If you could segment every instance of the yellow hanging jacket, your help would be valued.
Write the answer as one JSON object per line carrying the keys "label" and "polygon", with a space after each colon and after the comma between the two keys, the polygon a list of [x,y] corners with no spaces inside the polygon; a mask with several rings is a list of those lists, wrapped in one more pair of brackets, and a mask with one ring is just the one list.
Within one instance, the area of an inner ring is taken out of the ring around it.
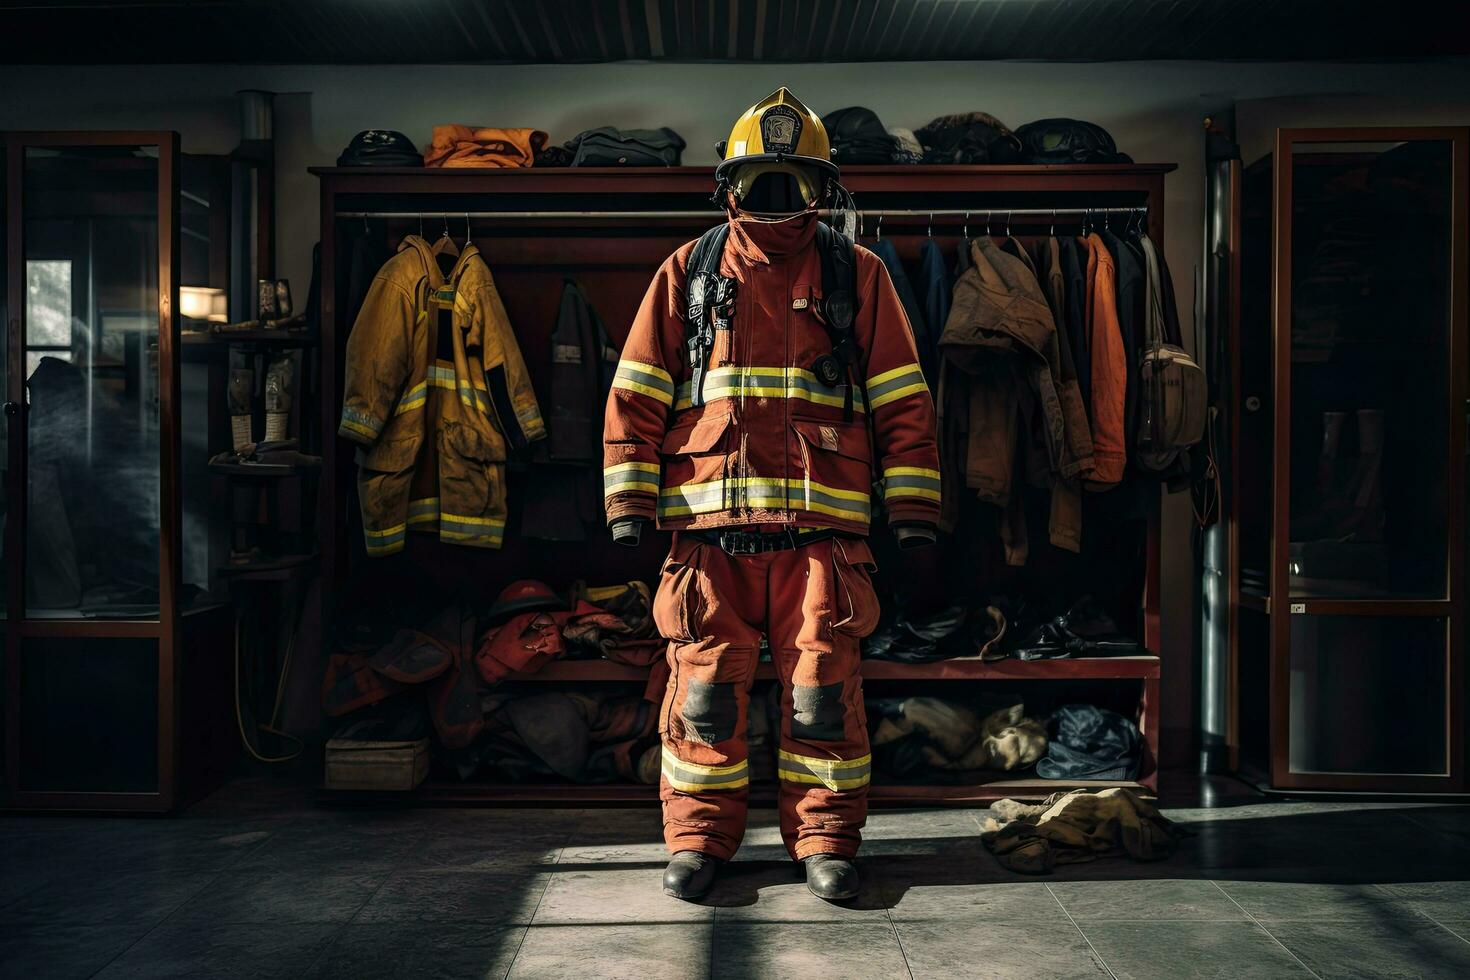
{"label": "yellow hanging jacket", "polygon": [[436,533],[442,542],[498,549],[503,541],[506,514],[505,467],[508,446],[518,447],[545,437],[545,428],[525,365],[489,269],[471,243],[446,277],[426,240],[411,234],[378,273],[367,294],[346,346],[345,396],[338,434],[358,444],[358,487],[368,556],[381,557],[403,550],[407,530]]}

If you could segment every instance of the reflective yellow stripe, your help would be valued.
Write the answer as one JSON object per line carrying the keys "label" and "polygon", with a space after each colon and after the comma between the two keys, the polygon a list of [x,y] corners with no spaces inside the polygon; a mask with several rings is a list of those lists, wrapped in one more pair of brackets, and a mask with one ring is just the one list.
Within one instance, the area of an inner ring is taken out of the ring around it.
{"label": "reflective yellow stripe", "polygon": [[661,491],[658,509],[660,516],[679,516],[715,512],[734,507],[747,508],[800,510],[828,515],[866,523],[870,518],[870,496],[866,493],[837,489],[801,479],[732,478],[724,480],[666,488]]}
{"label": "reflective yellow stripe", "polygon": [[672,395],[655,387],[625,378],[615,378],[611,387],[643,394],[667,406],[671,405],[673,401]]}
{"label": "reflective yellow stripe", "polygon": [[450,521],[461,524],[491,527],[504,527],[506,518],[500,517],[462,516],[447,512],[443,512],[440,517],[446,522]]}
{"label": "reflective yellow stripe", "polygon": [[655,463],[635,462],[627,462],[604,468],[604,480],[605,496],[628,491],[639,491],[657,494],[659,490],[660,465]]}
{"label": "reflective yellow stripe", "polygon": [[365,546],[368,556],[379,557],[401,551],[404,546],[404,536],[406,532],[406,523],[401,523],[388,528],[380,529],[364,528]]}
{"label": "reflective yellow stripe", "polygon": [[402,414],[413,409],[420,407],[425,403],[427,392],[426,382],[420,382],[404,394],[395,410],[395,415]]}
{"label": "reflective yellow stripe", "polygon": [[411,525],[436,522],[439,518],[439,507],[440,499],[436,497],[415,500],[410,502],[407,524]]}
{"label": "reflective yellow stripe", "polygon": [[922,369],[916,364],[910,364],[874,375],[868,379],[867,385],[870,408],[876,409],[897,400],[919,392],[927,392],[928,388],[923,376]]}
{"label": "reflective yellow stripe", "polygon": [[883,469],[884,500],[896,497],[917,497],[937,501],[941,500],[941,475],[939,471],[923,467],[905,466],[897,466]]}
{"label": "reflective yellow stripe", "polygon": [[871,376],[866,380],[869,388],[878,387],[912,373],[922,373],[918,363],[911,363]]}
{"label": "reflective yellow stripe", "polygon": [[[834,407],[844,407],[846,403],[845,392],[823,385],[810,370],[794,367],[722,367],[711,369],[706,375],[703,386],[703,395],[706,402],[721,398],[755,397],[796,399]],[[692,384],[685,382],[678,386],[674,407],[678,411],[692,407]],[[865,410],[861,391],[853,391],[854,408],[859,411]]]}
{"label": "reflective yellow stripe", "polygon": [[619,362],[611,387],[640,393],[652,398],[667,406],[673,402],[675,388],[671,375],[659,366],[624,358]]}
{"label": "reflective yellow stripe", "polygon": [[352,419],[344,418],[340,421],[339,431],[344,430],[361,436],[370,441],[375,441],[379,433],[375,430]]}
{"label": "reflective yellow stripe", "polygon": [[[465,405],[487,416],[491,415],[488,391],[483,385],[472,380],[463,380],[458,378],[453,367],[436,364],[430,366],[426,380],[421,385],[457,392],[460,401]],[[399,411],[405,411],[417,405],[410,405],[406,407],[400,406]],[[422,403],[423,398],[420,394],[418,405]],[[418,385],[410,394],[419,389]]]}
{"label": "reflective yellow stripe", "polygon": [[662,750],[662,774],[672,787],[683,792],[694,793],[741,788],[749,784],[748,763],[743,761],[729,766],[705,766],[681,760],[666,744]]}
{"label": "reflective yellow stripe", "polygon": [[636,371],[649,375],[673,388],[673,377],[664,369],[658,365],[629,358],[625,356],[619,361],[619,368],[626,366]]}
{"label": "reflective yellow stripe", "polygon": [[810,785],[820,785],[835,791],[857,788],[869,784],[871,776],[871,754],[852,760],[838,760],[804,756],[779,749],[778,754],[779,779],[786,781]]}

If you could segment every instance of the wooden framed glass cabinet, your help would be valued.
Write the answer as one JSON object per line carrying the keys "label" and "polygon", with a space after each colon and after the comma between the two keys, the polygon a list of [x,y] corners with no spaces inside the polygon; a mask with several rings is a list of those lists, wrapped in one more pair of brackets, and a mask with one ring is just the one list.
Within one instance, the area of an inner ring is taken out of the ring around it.
{"label": "wooden framed glass cabinet", "polygon": [[[5,398],[3,610],[5,636],[3,805],[11,808],[167,811],[214,786],[230,763],[237,743],[229,714],[231,621],[229,606],[212,598],[208,553],[199,556],[197,535],[185,540],[181,419],[190,414],[182,393],[179,303],[182,211],[196,213],[208,238],[208,209],[229,203],[194,190],[181,208],[182,155],[173,132],[4,133],[4,343]],[[226,270],[195,244],[187,264]]]}
{"label": "wooden framed glass cabinet", "polygon": [[1232,448],[1237,546],[1232,575],[1241,760],[1263,785],[1280,790],[1449,793],[1466,791],[1464,620],[1467,352],[1467,132],[1459,128],[1279,129],[1273,155],[1246,169],[1243,183],[1240,318],[1236,336],[1238,436]]}

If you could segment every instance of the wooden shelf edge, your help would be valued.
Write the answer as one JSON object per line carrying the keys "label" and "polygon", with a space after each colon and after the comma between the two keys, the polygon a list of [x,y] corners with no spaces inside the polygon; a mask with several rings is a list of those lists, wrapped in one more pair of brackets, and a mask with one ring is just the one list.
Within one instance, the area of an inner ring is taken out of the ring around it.
{"label": "wooden shelf edge", "polygon": [[[1087,658],[1029,661],[1011,659],[987,662],[976,658],[960,658],[923,664],[908,664],[879,660],[863,660],[862,671],[865,680],[968,680],[1145,679],[1160,677],[1160,660],[1155,655],[1129,657]],[[602,660],[563,660],[550,662],[538,672],[513,674],[507,679],[522,682],[645,682],[650,668],[624,665]],[[763,663],[757,667],[757,680],[775,679],[773,664]]]}
{"label": "wooden shelf edge", "polygon": [[[471,784],[430,781],[409,792],[372,792],[319,788],[317,798],[320,805],[485,806],[608,806],[622,804],[651,805],[658,800],[658,786],[638,784],[523,784],[519,785]],[[1156,791],[1145,781],[1076,781],[1029,778],[1003,779],[972,785],[931,785],[875,784],[870,788],[869,803],[877,807],[987,804],[1004,798],[1040,800],[1052,794],[1077,789],[1099,790],[1116,787],[1128,788],[1144,798],[1156,799]],[[778,788],[771,783],[751,787],[750,802],[761,805],[775,804]]]}
{"label": "wooden shelf edge", "polygon": [[[319,177],[392,176],[411,176],[423,174],[461,179],[490,176],[496,179],[517,179],[530,174],[545,176],[549,174],[605,178],[609,177],[648,178],[655,176],[713,175],[714,166],[687,166],[673,167],[551,167],[501,168],[383,167],[345,167],[329,166],[307,167],[308,173]],[[1048,173],[1064,175],[1165,174],[1177,170],[1177,163],[1098,163],[1094,164],[924,164],[850,165],[842,167],[843,176],[901,173],[917,175],[946,174],[1035,174]]]}

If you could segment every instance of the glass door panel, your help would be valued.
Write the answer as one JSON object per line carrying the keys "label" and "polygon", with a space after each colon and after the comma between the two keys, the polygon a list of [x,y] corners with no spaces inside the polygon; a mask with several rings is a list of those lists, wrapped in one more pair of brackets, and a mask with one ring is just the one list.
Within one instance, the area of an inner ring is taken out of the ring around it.
{"label": "glass door panel", "polygon": [[22,179],[26,428],[25,606],[29,618],[158,619],[160,595],[159,151],[157,146],[25,146]]}
{"label": "glass door panel", "polygon": [[1290,772],[1306,774],[1335,773],[1444,776],[1448,773],[1448,621],[1428,618],[1313,615],[1292,615],[1291,619],[1289,761]]}
{"label": "glass door panel", "polygon": [[1464,505],[1450,499],[1451,284],[1454,145],[1448,140],[1290,144],[1290,378],[1288,583],[1291,597],[1339,598],[1376,597],[1440,599],[1447,598],[1450,510]]}

